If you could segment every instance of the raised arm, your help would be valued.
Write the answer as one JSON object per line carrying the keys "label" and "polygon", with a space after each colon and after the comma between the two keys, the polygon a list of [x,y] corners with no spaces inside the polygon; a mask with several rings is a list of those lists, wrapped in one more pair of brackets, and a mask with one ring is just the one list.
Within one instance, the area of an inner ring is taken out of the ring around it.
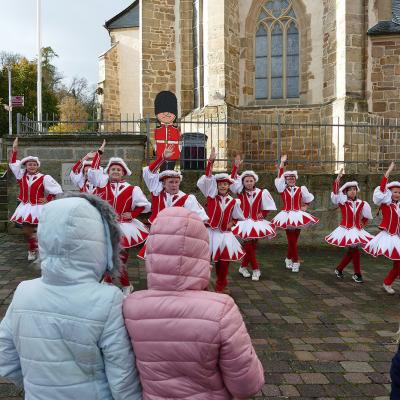
{"label": "raised arm", "polygon": [[239,169],[241,165],[243,162],[243,160],[241,160],[240,155],[237,155],[234,160],[231,174],[231,178],[234,179],[234,183],[230,186],[230,190],[235,194],[239,193],[243,191],[243,183],[241,178],[238,174]]}
{"label": "raised arm", "polygon": [[281,158],[280,163],[278,170],[278,175],[274,182],[278,193],[283,193],[286,188],[286,184],[285,179],[283,176],[285,163],[287,160],[287,155],[283,155]]}
{"label": "raised arm", "polygon": [[205,197],[214,197],[218,194],[217,183],[212,173],[213,165],[216,158],[216,152],[214,146],[211,151],[209,159],[207,163],[205,174],[200,177],[197,183],[197,185],[200,190]]}
{"label": "raised arm", "polygon": [[12,151],[10,155],[9,164],[9,166],[11,170],[16,178],[18,180],[22,178],[25,172],[21,165],[21,164],[20,160],[17,160],[18,146],[18,138],[16,138],[13,143]]}
{"label": "raised arm", "polygon": [[89,152],[81,159],[77,161],[71,169],[70,176],[72,183],[80,189],[84,186],[85,178],[83,172],[83,163],[88,160],[94,158],[96,154],[96,152]]}
{"label": "raised arm", "polygon": [[392,195],[390,190],[388,189],[387,188],[388,179],[392,171],[394,170],[395,164],[396,163],[392,162],[389,167],[388,169],[382,178],[380,184],[380,186],[375,189],[373,195],[373,201],[376,205],[380,206],[382,204],[387,204],[391,203],[391,199]]}
{"label": "raised arm", "polygon": [[108,174],[105,174],[102,168],[100,168],[101,156],[103,154],[106,143],[103,139],[103,143],[93,157],[91,166],[88,171],[88,179],[90,183],[97,187],[102,188],[106,186],[108,182],[109,178]]}
{"label": "raised arm", "polygon": [[162,156],[157,158],[153,163],[148,166],[143,168],[143,178],[146,185],[150,193],[157,195],[162,191],[163,187],[162,183],[159,179],[159,173],[156,171],[173,155],[173,146],[169,145],[164,151]]}
{"label": "raised arm", "polygon": [[343,168],[341,168],[336,179],[334,180],[331,196],[331,200],[334,205],[342,204],[343,203],[347,200],[347,196],[344,194],[339,192],[340,184],[341,179],[343,175]]}

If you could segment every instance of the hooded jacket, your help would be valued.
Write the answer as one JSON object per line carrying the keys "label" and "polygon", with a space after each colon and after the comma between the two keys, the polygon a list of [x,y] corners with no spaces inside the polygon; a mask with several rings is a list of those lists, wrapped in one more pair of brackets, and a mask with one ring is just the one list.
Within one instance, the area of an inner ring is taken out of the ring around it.
{"label": "hooded jacket", "polygon": [[150,400],[172,399],[187,400],[222,400],[236,398],[247,398],[259,391],[264,383],[263,368],[255,352],[238,308],[230,296],[207,291],[210,275],[210,258],[207,231],[199,217],[194,213],[184,208],[173,207],[162,210],[152,226],[147,243],[146,256],[146,263],[148,290],[133,293],[125,299],[123,308],[125,321],[134,349],[143,390],[143,399]]}
{"label": "hooded jacket", "polygon": [[17,288],[12,301],[0,326],[0,375],[16,384],[24,387],[27,400],[70,400],[74,399],[95,400],[138,400],[142,398],[140,385],[135,366],[135,361],[122,316],[122,304],[123,296],[119,288],[98,283],[107,268],[112,272],[114,263],[118,258],[119,233],[111,207],[102,200],[86,194],[81,194],[76,197],[60,199],[45,205],[38,230],[38,239],[42,274],[41,278],[22,282]]}
{"label": "hooded jacket", "polygon": [[391,395],[390,399],[392,400],[396,400],[400,399],[400,345],[395,356],[393,357],[390,371],[391,385]]}

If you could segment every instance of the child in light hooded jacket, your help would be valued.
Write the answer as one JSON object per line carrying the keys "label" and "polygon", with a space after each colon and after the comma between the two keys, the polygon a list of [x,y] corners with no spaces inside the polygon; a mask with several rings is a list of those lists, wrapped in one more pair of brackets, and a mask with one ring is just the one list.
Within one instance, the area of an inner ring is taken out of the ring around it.
{"label": "child in light hooded jacket", "polygon": [[73,197],[56,200],[44,206],[38,230],[38,239],[42,274],[40,278],[21,282],[17,288],[12,301],[0,326],[0,376],[24,388],[27,400],[70,400],[74,399],[95,400],[138,400],[142,398],[140,384],[135,365],[135,358],[126,332],[122,315],[123,294],[118,288],[98,283],[106,271],[113,273],[115,265],[118,269],[119,243],[120,235],[114,212],[107,203],[96,197],[86,194],[80,194]]}

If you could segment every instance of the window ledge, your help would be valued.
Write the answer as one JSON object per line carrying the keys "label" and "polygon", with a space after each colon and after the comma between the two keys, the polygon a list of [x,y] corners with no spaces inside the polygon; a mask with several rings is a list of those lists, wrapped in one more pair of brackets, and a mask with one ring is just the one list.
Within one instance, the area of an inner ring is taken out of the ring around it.
{"label": "window ledge", "polygon": [[296,105],[300,105],[300,98],[292,98],[288,99],[258,99],[248,103],[248,106],[279,106]]}

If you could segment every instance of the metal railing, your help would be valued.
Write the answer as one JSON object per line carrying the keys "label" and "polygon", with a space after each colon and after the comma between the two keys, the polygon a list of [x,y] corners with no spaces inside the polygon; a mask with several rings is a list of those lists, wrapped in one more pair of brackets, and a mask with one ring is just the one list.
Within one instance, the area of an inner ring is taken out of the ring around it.
{"label": "metal railing", "polygon": [[[181,119],[177,123],[182,133],[181,167],[187,169],[203,169],[205,160],[212,147],[216,148],[218,156],[216,168],[225,169],[236,154],[240,154],[245,161],[243,167],[260,171],[273,171],[282,154],[287,154],[290,168],[320,172],[334,172],[344,165],[347,172],[361,173],[383,171],[391,161],[398,159],[400,148],[399,134],[400,126],[396,118],[390,120],[368,116],[362,120],[332,123],[324,121],[314,122],[297,121],[294,117],[271,115],[253,120],[232,120],[219,112],[217,115],[196,117],[192,115]],[[84,121],[47,119],[42,121],[36,121],[28,117],[18,114],[17,123],[17,134],[22,135],[46,135],[70,133],[77,134],[139,134],[146,135],[148,143],[145,156],[147,162],[154,158],[153,143],[153,133],[156,126],[156,120],[149,117],[143,118],[122,118],[111,120]]]}

